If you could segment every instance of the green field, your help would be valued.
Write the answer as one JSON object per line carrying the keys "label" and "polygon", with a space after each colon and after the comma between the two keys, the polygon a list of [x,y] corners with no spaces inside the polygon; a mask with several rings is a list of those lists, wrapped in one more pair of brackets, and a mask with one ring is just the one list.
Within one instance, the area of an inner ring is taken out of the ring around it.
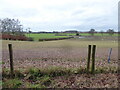
{"label": "green field", "polygon": [[28,37],[32,37],[35,41],[38,41],[40,39],[45,39],[52,38],[56,38],[69,37],[67,36],[55,36],[55,34],[45,34],[41,33],[43,34],[24,34]]}
{"label": "green field", "polygon": [[[75,33],[57,33],[59,34],[55,33],[47,33],[35,34],[29,33],[31,34],[25,34],[25,36],[30,37],[31,37],[36,41],[40,40],[38,39],[42,39],[55,38],[61,38],[65,37],[74,36],[77,34]],[[110,36],[109,34],[105,33],[103,34],[99,33],[95,33],[94,36]],[[91,34],[87,33],[80,33],[81,36],[91,36]],[[118,36],[118,34],[113,34],[112,36]]]}

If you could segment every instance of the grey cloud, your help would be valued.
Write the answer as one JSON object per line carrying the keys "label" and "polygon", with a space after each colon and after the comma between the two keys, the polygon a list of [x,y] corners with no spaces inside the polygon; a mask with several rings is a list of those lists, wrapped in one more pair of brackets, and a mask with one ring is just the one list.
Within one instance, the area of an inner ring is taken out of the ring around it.
{"label": "grey cloud", "polygon": [[[86,30],[86,31],[90,29],[90,28],[94,28],[98,30],[102,30],[101,29],[105,30],[109,28],[112,28],[117,29],[117,20],[118,22],[117,16],[118,16],[117,12],[118,8],[113,6],[114,5],[116,5],[118,0],[110,0],[115,2],[111,2],[108,0],[105,1],[101,0],[88,1],[88,0],[83,1],[79,0],[73,0],[73,2],[62,4],[55,4],[51,5],[47,4],[40,7],[23,8],[22,6],[20,7],[14,6],[7,4],[6,5],[8,6],[6,7],[3,5],[0,6],[0,17],[5,17],[16,18],[20,19],[23,24],[25,28],[30,27],[34,31],[48,30],[46,31],[55,30],[64,30],[72,28],[70,29]],[[92,14],[89,10],[91,8],[93,8],[93,10],[102,10],[97,13],[96,12]],[[79,24],[69,25],[65,25],[68,23],[75,23],[74,22]],[[51,19],[53,16],[53,20],[55,18],[53,21],[49,18],[50,16],[51,14]],[[59,15],[62,17],[58,17],[53,14]],[[42,18],[45,18],[47,22],[44,22],[46,21]],[[64,16],[61,14],[65,14]],[[4,4],[6,4],[5,3],[1,2]],[[35,18],[36,20],[33,19]],[[51,21],[49,21],[50,19]],[[79,23],[80,21],[80,25]],[[40,11],[41,10],[43,11]],[[32,20],[29,20],[30,19]]]}

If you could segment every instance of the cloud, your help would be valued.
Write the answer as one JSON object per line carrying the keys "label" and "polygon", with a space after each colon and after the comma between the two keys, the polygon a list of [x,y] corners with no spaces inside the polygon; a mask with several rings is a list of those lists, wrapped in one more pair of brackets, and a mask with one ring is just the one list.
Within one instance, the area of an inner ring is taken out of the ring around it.
{"label": "cloud", "polygon": [[24,26],[24,28],[30,27],[32,31],[40,31],[47,30],[45,31],[64,30],[71,29],[84,30],[88,31],[89,29],[94,28],[98,30],[102,30],[101,29],[105,30],[111,28],[115,28],[113,29],[117,30],[118,12],[118,1],[120,0],[0,0],[0,17],[3,18],[7,18],[5,17],[19,19]]}

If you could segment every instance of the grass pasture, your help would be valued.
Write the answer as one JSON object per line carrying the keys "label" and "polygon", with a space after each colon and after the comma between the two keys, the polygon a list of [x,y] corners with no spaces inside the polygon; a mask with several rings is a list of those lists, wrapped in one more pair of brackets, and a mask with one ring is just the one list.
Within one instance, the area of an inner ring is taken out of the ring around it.
{"label": "grass pasture", "polygon": [[45,39],[54,38],[58,38],[69,37],[67,36],[55,36],[55,34],[45,34],[41,33],[43,34],[24,34],[28,37],[32,37],[35,41],[38,41],[40,39]]}
{"label": "grass pasture", "polygon": [[[37,34],[27,33],[29,34],[25,34],[25,36],[30,37],[31,37],[36,41],[40,40],[38,39],[43,39],[56,38],[62,38],[71,36],[75,36],[77,34],[75,33],[43,33]],[[105,36],[112,37],[116,36],[114,37],[118,36],[118,34],[114,34],[111,36],[107,33],[102,33],[104,34],[99,33],[95,33],[94,36],[103,36],[104,37]],[[81,36],[91,36],[91,34],[87,33],[80,33]]]}
{"label": "grass pasture", "polygon": [[[12,88],[10,87],[19,88],[106,88],[117,88],[118,86],[117,76],[118,58],[118,44],[117,37],[113,36],[114,37],[97,37],[77,38],[66,40],[51,41],[41,42],[18,41],[16,41],[2,40],[2,51],[3,55],[2,57],[2,61],[3,75],[4,73],[3,80],[3,87],[5,87]],[[94,43],[97,47],[96,52],[96,59],[95,63],[96,65],[96,71],[95,75],[89,74],[86,73],[87,53],[88,48],[87,48],[89,44],[94,45]],[[16,77],[12,80],[9,76],[9,56],[8,49],[7,45],[10,43],[13,44],[14,65]],[[108,56],[108,54],[111,47],[112,51],[110,63],[107,62]]]}

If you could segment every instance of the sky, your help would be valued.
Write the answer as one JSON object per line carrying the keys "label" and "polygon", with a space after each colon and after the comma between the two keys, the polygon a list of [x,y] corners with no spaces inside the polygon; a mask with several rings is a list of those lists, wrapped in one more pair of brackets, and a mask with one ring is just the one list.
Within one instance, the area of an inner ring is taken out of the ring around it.
{"label": "sky", "polygon": [[113,29],[116,31],[118,31],[118,4],[119,0],[0,0],[0,18],[2,19],[6,18],[17,19],[20,21],[23,26],[24,30],[26,30],[26,28],[30,28],[30,30],[35,32],[42,31],[60,31],[73,30],[84,31],[88,31],[92,28],[96,30],[97,31],[102,31],[100,30],[106,31],[109,29]]}

